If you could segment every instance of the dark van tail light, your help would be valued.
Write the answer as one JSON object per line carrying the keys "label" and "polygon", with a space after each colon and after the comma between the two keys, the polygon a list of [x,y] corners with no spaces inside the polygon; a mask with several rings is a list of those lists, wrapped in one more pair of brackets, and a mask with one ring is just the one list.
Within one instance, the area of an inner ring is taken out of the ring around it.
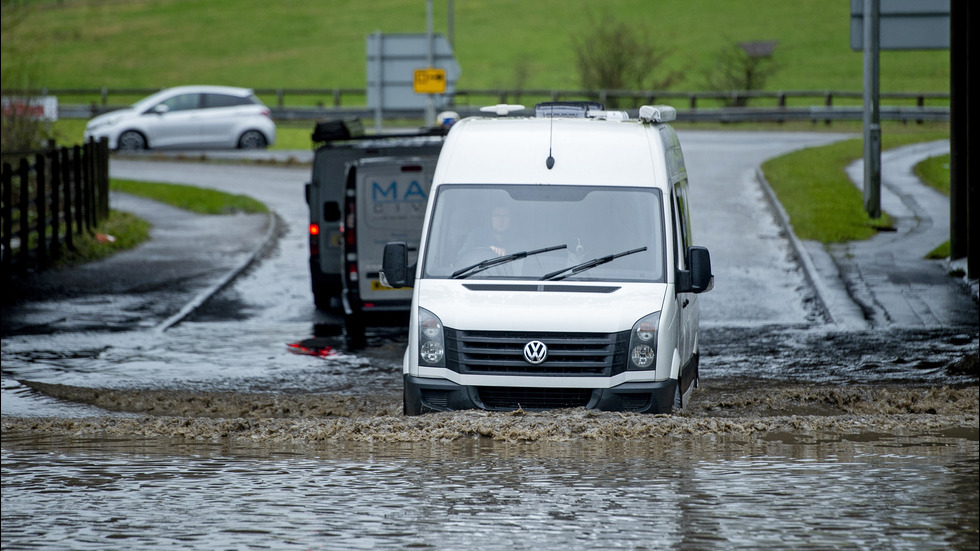
{"label": "dark van tail light", "polygon": [[319,224],[311,223],[309,226],[309,250],[311,256],[319,256],[319,239],[320,229]]}

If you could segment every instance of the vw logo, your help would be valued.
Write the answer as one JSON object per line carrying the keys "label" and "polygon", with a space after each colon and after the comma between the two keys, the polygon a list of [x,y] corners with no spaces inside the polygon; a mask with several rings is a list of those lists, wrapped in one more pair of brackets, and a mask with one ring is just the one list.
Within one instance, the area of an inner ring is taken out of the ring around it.
{"label": "vw logo", "polygon": [[533,365],[537,365],[543,362],[547,357],[548,350],[546,345],[543,342],[535,340],[527,343],[524,347],[523,351],[524,359],[529,363]]}

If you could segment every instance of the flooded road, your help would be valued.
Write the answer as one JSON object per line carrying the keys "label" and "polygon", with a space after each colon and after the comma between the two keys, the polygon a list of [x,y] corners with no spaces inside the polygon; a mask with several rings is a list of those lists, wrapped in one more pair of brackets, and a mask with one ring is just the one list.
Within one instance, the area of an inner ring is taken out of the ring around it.
{"label": "flooded road", "polygon": [[[695,234],[716,256],[716,289],[703,300],[701,385],[689,406],[669,417],[573,410],[511,413],[459,412],[408,418],[401,416],[401,360],[406,337],[398,331],[375,332],[364,351],[345,351],[335,320],[314,309],[309,288],[302,186],[309,169],[112,161],[114,177],[188,183],[253,195],[277,211],[283,234],[257,264],[187,319],[165,331],[94,331],[3,338],[2,544],[3,548],[126,549],[135,547],[321,549],[485,549],[612,548],[737,549],[742,548],[977,549],[980,441],[976,326],[847,330],[823,322],[804,279],[749,173],[762,159],[789,149],[836,139],[829,135],[732,136],[697,132],[681,135],[694,183],[710,181],[694,194]],[[728,202],[711,200],[724,187],[739,189]],[[754,248],[739,246],[738,233],[751,236]]]}
{"label": "flooded road", "polygon": [[187,446],[183,441],[118,445],[110,439],[6,443],[2,453],[4,546],[85,549],[138,548],[415,549],[756,549],[760,548],[935,549],[975,549],[977,544],[977,447],[961,437],[937,433],[909,438],[896,435],[862,438],[835,435],[805,443],[788,434],[769,437],[735,436],[576,443],[514,444],[475,438],[447,444],[335,444],[318,449],[256,446]]}

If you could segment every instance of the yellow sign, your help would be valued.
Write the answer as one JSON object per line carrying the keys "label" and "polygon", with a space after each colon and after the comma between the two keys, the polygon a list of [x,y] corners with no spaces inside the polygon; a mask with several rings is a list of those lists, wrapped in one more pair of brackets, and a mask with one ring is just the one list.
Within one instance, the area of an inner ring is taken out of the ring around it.
{"label": "yellow sign", "polygon": [[414,71],[414,78],[413,82],[414,92],[421,94],[427,93],[432,94],[441,94],[446,92],[446,73],[445,69],[429,69],[419,69]]}

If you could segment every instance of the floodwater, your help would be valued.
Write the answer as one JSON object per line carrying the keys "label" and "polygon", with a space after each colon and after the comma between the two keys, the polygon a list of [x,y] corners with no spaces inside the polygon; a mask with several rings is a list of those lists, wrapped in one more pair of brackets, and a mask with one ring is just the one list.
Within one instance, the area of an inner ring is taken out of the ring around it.
{"label": "floodwater", "polygon": [[[733,248],[719,245],[719,287],[704,300],[701,385],[686,408],[668,416],[607,413],[582,410],[442,413],[409,418],[401,415],[401,360],[406,336],[396,331],[376,332],[364,351],[347,352],[332,320],[313,309],[309,288],[301,185],[306,169],[285,174],[268,167],[240,174],[234,166],[177,166],[183,180],[246,192],[267,202],[288,224],[276,247],[256,266],[188,319],[166,331],[90,331],[4,337],[2,344],[2,549],[258,548],[279,549],[544,549],[563,548],[694,549],[825,548],[864,549],[977,549],[980,489],[980,400],[977,382],[978,327],[842,329],[822,323],[774,225],[753,214],[767,245],[756,247],[766,274],[743,270]],[[740,210],[757,214],[762,200],[743,193]],[[732,149],[727,141],[699,154]],[[717,170],[743,173],[726,161]],[[698,140],[685,152],[696,159]]]}
{"label": "floodwater", "polygon": [[571,548],[684,549],[831,548],[860,549],[977,549],[978,539],[978,451],[976,433],[935,430],[913,436],[890,434],[796,434],[672,436],[637,440],[599,440],[547,443],[509,443],[474,437],[448,443],[336,443],[312,447],[210,444],[189,445],[185,442],[6,436],[2,455],[4,548],[89,549],[169,548],[372,549],[543,549]]}

